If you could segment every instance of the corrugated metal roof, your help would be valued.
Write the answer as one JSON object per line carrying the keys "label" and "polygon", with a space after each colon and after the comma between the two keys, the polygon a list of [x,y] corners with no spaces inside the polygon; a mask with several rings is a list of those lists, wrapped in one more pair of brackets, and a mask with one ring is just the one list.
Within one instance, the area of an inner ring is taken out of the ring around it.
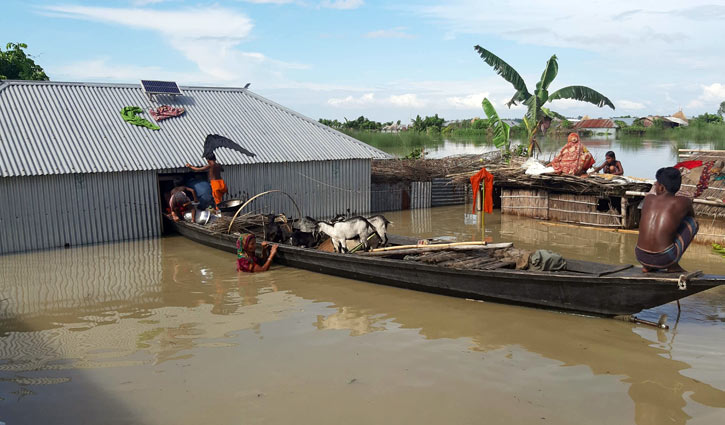
{"label": "corrugated metal roof", "polygon": [[[253,158],[225,149],[217,150],[217,158],[223,164],[271,163],[344,159],[387,158],[391,156],[383,152],[247,90],[238,88],[182,87],[183,97],[157,96],[156,102],[149,101],[140,85],[19,81],[0,81],[0,172],[3,177],[38,175],[166,169],[182,167],[187,161],[200,166],[204,163],[201,157],[204,140],[207,134],[220,134],[233,140],[258,155]],[[124,106],[138,106],[145,110],[144,118],[154,122],[147,111],[163,104],[186,109],[185,115],[158,122],[162,130],[156,131],[126,123],[119,113]]]}
{"label": "corrugated metal roof", "polygon": [[574,125],[574,128],[616,128],[616,126],[611,119],[590,119],[586,120],[582,120],[578,122]]}

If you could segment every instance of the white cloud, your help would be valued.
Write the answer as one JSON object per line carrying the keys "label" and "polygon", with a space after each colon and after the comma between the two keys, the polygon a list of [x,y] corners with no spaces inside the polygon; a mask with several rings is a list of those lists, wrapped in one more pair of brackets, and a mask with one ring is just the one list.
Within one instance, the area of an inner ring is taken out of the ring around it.
{"label": "white cloud", "polygon": [[367,105],[371,104],[375,102],[374,93],[366,93],[357,98],[352,96],[348,96],[344,98],[332,98],[328,99],[328,104],[335,106],[358,106]]}
{"label": "white cloud", "polygon": [[110,58],[105,57],[94,59],[81,61],[52,68],[48,70],[57,78],[61,80],[90,81],[132,81],[137,82],[140,78],[170,81],[182,81],[186,84],[201,83],[203,79],[200,74],[192,74],[175,72],[159,67],[138,66],[118,64],[114,64],[110,62]]}
{"label": "white cloud", "polygon": [[482,102],[484,98],[489,96],[490,93],[484,92],[482,93],[473,94],[465,96],[455,96],[446,98],[446,102],[452,107],[456,109],[469,110],[482,110]]}
{"label": "white cloud", "polygon": [[217,6],[171,10],[161,10],[138,8],[115,8],[72,6],[50,6],[43,9],[52,16],[100,22],[156,32],[173,48],[181,53],[196,65],[206,81],[223,84],[238,84],[245,81],[264,80],[271,81],[281,77],[281,69],[303,69],[307,65],[283,62],[271,59],[260,53],[239,51],[236,47],[249,37],[254,25],[247,16],[234,10]]}
{"label": "white cloud", "polygon": [[154,30],[174,39],[212,39],[223,42],[237,43],[248,36],[253,27],[252,21],[245,15],[235,11],[219,7],[191,8],[180,10],[160,10],[136,8],[131,9],[77,6],[49,6],[44,8],[55,16],[110,23],[136,28]]}
{"label": "white cloud", "polygon": [[391,104],[398,107],[420,107],[425,106],[426,102],[418,98],[416,94],[409,94],[397,95],[392,95],[386,100]]}
{"label": "white cloud", "polygon": [[549,2],[541,2],[537,0],[519,0],[514,10],[507,2],[481,2],[477,0],[451,0],[443,4],[415,8],[411,11],[441,24],[451,33],[490,34],[528,44],[579,48],[591,51],[607,51],[612,48],[644,51],[642,43],[664,45],[679,43],[691,44],[698,31],[706,27],[717,28],[718,19],[703,19],[707,17],[725,16],[725,6],[714,6],[710,0],[692,0],[685,5],[679,0],[643,0],[636,3],[639,9],[633,10],[632,1],[618,0],[607,2],[607,7],[593,8],[590,3],[573,0],[561,0]]}
{"label": "white cloud", "polygon": [[325,8],[340,9],[346,9],[344,10],[354,9],[358,8],[364,5],[364,0],[326,0],[322,2],[321,1],[320,6]]}
{"label": "white cloud", "polygon": [[701,98],[706,101],[713,100],[717,100],[718,102],[725,101],[725,84],[715,83],[706,86],[704,85],[702,86],[703,92]]}
{"label": "white cloud", "polygon": [[416,38],[411,34],[405,32],[406,28],[404,27],[398,27],[386,30],[382,30],[372,31],[365,34],[364,37],[369,38],[392,38],[409,39]]}
{"label": "white cloud", "polygon": [[134,0],[130,3],[135,6],[145,6],[151,4],[155,4],[162,3],[169,0]]}
{"label": "white cloud", "polygon": [[338,107],[358,107],[377,105],[390,106],[398,108],[418,108],[426,105],[425,101],[418,98],[416,94],[409,93],[400,95],[392,95],[386,98],[379,99],[375,97],[375,93],[366,93],[358,97],[350,95],[342,98],[331,98],[326,102],[330,105]]}
{"label": "white cloud", "polygon": [[693,109],[707,107],[717,107],[721,102],[725,101],[725,84],[717,83],[712,83],[714,84],[700,86],[702,91],[700,95],[695,99],[691,100],[685,107]]}
{"label": "white cloud", "polygon": [[627,110],[640,110],[645,108],[645,104],[638,102],[627,100],[622,99],[615,102],[615,107],[616,107]]}

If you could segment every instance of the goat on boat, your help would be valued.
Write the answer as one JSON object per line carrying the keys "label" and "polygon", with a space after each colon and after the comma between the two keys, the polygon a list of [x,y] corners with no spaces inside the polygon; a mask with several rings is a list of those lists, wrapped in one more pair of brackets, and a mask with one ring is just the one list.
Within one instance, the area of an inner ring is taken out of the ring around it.
{"label": "goat on boat", "polygon": [[368,241],[368,237],[377,233],[374,226],[367,220],[363,217],[357,216],[333,223],[321,221],[317,222],[316,231],[327,234],[331,239],[335,252],[347,252],[345,241],[350,240],[358,240],[362,245],[364,250],[368,250],[369,246]]}

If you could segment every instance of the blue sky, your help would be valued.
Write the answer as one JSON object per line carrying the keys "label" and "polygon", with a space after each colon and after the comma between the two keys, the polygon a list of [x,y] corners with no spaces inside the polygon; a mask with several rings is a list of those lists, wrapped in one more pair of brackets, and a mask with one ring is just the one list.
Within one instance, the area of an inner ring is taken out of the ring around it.
{"label": "blue sky", "polygon": [[0,18],[0,44],[23,41],[53,81],[137,82],[141,79],[174,80],[184,85],[241,86],[251,81],[251,90],[315,119],[366,116],[379,121],[402,120],[435,113],[449,120],[483,115],[480,104],[484,96],[492,100],[503,117],[522,117],[523,109],[502,106],[515,91],[476,55],[472,46],[480,44],[517,68],[532,91],[550,55],[559,57],[559,74],[550,89],[571,85],[587,85],[611,98],[617,111],[568,100],[556,101],[551,108],[567,116],[585,115],[596,116],[671,114],[681,108],[689,116],[716,110],[725,97],[725,59],[722,43],[725,38],[725,1],[540,1],[536,0],[502,1],[451,0],[444,3],[427,1],[313,0],[186,1],[167,0],[85,1],[3,0]]}

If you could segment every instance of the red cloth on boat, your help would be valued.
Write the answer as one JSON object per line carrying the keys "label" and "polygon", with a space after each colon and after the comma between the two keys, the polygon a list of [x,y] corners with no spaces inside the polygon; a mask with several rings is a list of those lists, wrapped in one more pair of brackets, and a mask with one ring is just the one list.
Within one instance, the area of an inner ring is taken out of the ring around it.
{"label": "red cloth on boat", "polygon": [[561,174],[565,174],[580,175],[586,172],[595,162],[592,155],[585,146],[581,143],[578,135],[574,133],[570,133],[567,143],[559,152],[552,161],[550,165],[554,168],[555,172]]}
{"label": "red cloth on boat", "polygon": [[182,107],[177,108],[166,105],[162,105],[155,110],[151,110],[149,111],[154,120],[158,122],[165,119],[182,115],[186,110]]}
{"label": "red cloth on boat", "polygon": [[685,161],[677,163],[674,167],[675,168],[680,169],[678,168],[683,168],[692,169],[700,166],[704,164],[701,160],[688,160],[690,161]]}
{"label": "red cloth on boat", "polygon": [[479,190],[481,181],[484,180],[484,191],[483,210],[487,213],[492,213],[493,209],[493,182],[494,178],[492,174],[487,171],[485,167],[476,174],[470,178],[473,192],[473,211],[475,214],[476,197]]}

